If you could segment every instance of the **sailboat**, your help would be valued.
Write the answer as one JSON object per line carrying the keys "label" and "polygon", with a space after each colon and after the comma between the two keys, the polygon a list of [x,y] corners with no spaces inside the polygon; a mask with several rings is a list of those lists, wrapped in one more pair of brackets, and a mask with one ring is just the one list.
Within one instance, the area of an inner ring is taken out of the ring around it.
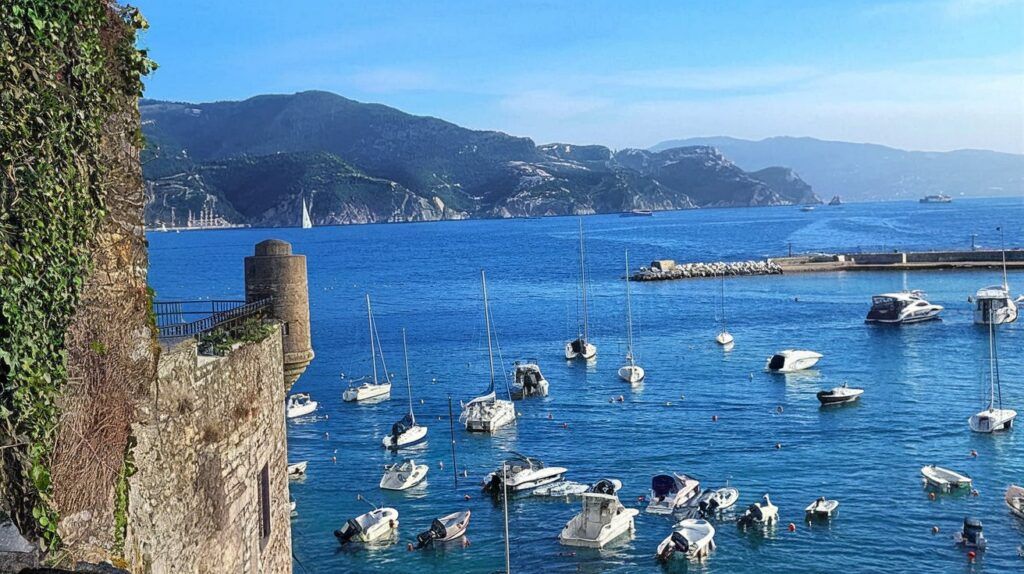
{"label": "sailboat", "polygon": [[584,242],[582,220],[579,221],[579,229],[580,244],[579,248],[580,270],[580,287],[582,299],[582,317],[581,328],[576,339],[567,343],[565,347],[565,356],[567,360],[582,358],[586,360],[594,358],[597,352],[597,347],[589,342],[589,330],[588,307]]}
{"label": "sailboat", "polygon": [[[377,332],[369,295],[367,294],[366,299],[371,349],[371,360],[373,372],[372,381],[365,381],[357,386],[351,386],[342,393],[343,400],[347,402],[372,399],[389,395],[391,388],[391,377],[388,372]],[[377,362],[378,353],[384,373],[384,382],[378,381]]]}
{"label": "sailboat", "polygon": [[990,372],[989,399],[987,408],[969,418],[969,426],[973,432],[990,433],[997,431],[1010,429],[1017,414],[1015,410],[1002,408],[1001,391],[999,376],[998,358],[995,339],[995,321],[990,318],[988,323],[989,331],[989,354]]}
{"label": "sailboat", "polygon": [[313,227],[312,221],[304,197],[302,200],[302,216],[301,227],[304,229],[308,229]]}
{"label": "sailboat", "polygon": [[405,329],[402,329],[403,345],[409,404],[409,412],[401,419],[392,425],[391,433],[383,439],[384,448],[396,449],[419,444],[426,440],[427,427],[417,424],[413,409],[413,404]]}
{"label": "sailboat", "polygon": [[492,343],[492,330],[491,325],[485,273],[481,271],[484,306],[485,324],[487,332],[488,351],[490,370],[490,379],[488,388],[486,393],[473,399],[469,402],[463,405],[460,420],[468,431],[475,432],[493,432],[510,424],[515,421],[515,412],[511,397],[507,400],[497,398],[495,387],[495,374]]}
{"label": "sailboat", "polygon": [[626,259],[626,304],[627,326],[627,352],[625,357],[627,364],[622,366],[618,371],[619,377],[630,384],[636,384],[641,382],[645,376],[645,372],[643,368],[636,364],[634,355],[631,304],[631,292],[629,274],[628,250],[625,257]]}
{"label": "sailboat", "polygon": [[729,332],[726,327],[725,310],[724,284],[725,276],[723,271],[721,283],[721,320],[721,329],[715,339],[717,343],[724,346],[728,346],[734,343],[734,337]]}
{"label": "sailboat", "polygon": [[[1016,322],[1018,315],[1018,308],[1016,302],[1010,293],[1007,276],[1005,245],[1001,247],[1003,279],[1002,285],[983,287],[976,292],[975,301],[974,323],[982,325],[992,323],[999,324]],[[1000,225],[998,229],[1002,238],[1002,230]]]}

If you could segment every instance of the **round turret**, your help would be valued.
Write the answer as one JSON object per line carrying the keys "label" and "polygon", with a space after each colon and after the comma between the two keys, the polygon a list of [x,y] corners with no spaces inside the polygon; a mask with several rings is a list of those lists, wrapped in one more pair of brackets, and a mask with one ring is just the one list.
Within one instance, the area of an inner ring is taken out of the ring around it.
{"label": "round turret", "polygon": [[256,244],[254,255],[245,258],[244,266],[246,301],[251,302],[272,297],[270,316],[281,323],[284,360],[284,375],[286,384],[289,388],[304,371],[315,355],[311,345],[306,259],[304,255],[294,255],[288,242],[271,239]]}

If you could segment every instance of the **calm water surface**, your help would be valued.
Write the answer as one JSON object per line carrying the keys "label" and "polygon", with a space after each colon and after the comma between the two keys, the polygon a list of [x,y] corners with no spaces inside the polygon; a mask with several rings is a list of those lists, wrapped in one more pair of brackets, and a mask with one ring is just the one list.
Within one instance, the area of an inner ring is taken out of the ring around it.
{"label": "calm water surface", "polygon": [[[505,220],[296,229],[151,233],[151,280],[161,299],[243,296],[242,260],[258,241],[276,236],[308,257],[315,360],[293,390],[310,392],[321,405],[316,417],[288,423],[290,460],[309,460],[308,477],[290,485],[299,510],[292,531],[296,572],[493,572],[504,568],[501,508],[479,494],[479,481],[513,449],[569,469],[568,478],[588,483],[607,476],[622,479],[621,500],[634,506],[654,474],[675,471],[697,476],[706,488],[729,484],[741,490],[740,509],[769,491],[780,510],[781,525],[772,531],[743,533],[728,519],[716,524],[718,548],[704,564],[672,564],[672,572],[857,571],[1011,572],[1024,567],[1017,553],[1024,530],[1001,503],[1006,484],[1024,481],[1024,427],[993,437],[970,433],[966,418],[983,407],[987,370],[987,331],[973,325],[967,295],[1000,279],[994,271],[861,272],[728,279],[726,312],[736,349],[726,353],[713,342],[718,281],[707,280],[638,284],[633,288],[637,354],[648,375],[643,387],[632,389],[615,376],[624,352],[624,250],[635,264],[667,256],[681,261],[757,258],[793,250],[968,247],[973,232],[979,245],[998,246],[1000,224],[1010,245],[1024,244],[1024,201],[1006,198],[927,206],[916,203],[858,204],[803,213],[792,207],[660,213],[651,218],[585,217],[592,300],[590,332],[600,351],[595,364],[568,363],[561,357],[564,341],[576,333],[577,219]],[[654,572],[664,569],[652,556],[672,524],[667,518],[640,514],[635,538],[598,551],[562,548],[556,537],[579,503],[525,498],[509,505],[514,572]],[[396,385],[391,400],[374,405],[342,403],[340,372],[359,377],[370,370],[363,296],[371,293],[389,367],[401,373],[401,328],[407,328],[417,418],[430,427],[428,444],[405,454],[431,466],[426,486],[402,494],[378,490],[382,466],[397,459],[380,448],[380,440],[407,408],[405,387]],[[459,467],[469,473],[455,485],[450,458],[447,396],[457,404],[483,391],[488,379],[479,270],[486,269],[496,331],[506,369],[514,359],[536,357],[552,387],[549,398],[518,402],[519,425],[489,438],[455,430]],[[924,289],[932,301],[946,306],[942,321],[899,328],[872,327],[862,323],[872,294],[906,288]],[[339,548],[331,531],[369,508],[356,494],[400,510],[400,543],[382,549]],[[473,510],[468,546],[407,553],[404,545],[437,516],[467,508]],[[1000,329],[1004,404],[1024,413],[1024,322]],[[942,496],[931,502],[920,484],[919,468],[928,462],[952,467],[973,476],[980,496]],[[771,376],[762,371],[766,355],[789,346],[823,352],[818,370],[793,376]],[[972,566],[950,538],[966,514],[982,518],[990,548]],[[867,389],[859,405],[820,409],[814,392],[846,382]],[[832,523],[805,523],[802,508],[822,494],[842,502]],[[1024,292],[1024,272],[1010,272],[1014,292]]]}

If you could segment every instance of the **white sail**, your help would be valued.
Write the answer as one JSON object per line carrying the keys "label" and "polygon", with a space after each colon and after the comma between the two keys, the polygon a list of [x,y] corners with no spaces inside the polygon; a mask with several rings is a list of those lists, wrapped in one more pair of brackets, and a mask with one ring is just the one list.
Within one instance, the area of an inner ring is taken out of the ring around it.
{"label": "white sail", "polygon": [[304,197],[302,200],[302,229],[308,229],[313,227],[313,226],[309,212]]}

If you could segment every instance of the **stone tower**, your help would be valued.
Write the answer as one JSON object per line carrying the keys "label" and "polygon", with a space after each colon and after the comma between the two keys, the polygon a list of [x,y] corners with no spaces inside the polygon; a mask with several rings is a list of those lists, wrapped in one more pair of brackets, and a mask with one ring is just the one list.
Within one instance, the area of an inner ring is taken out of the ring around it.
{"label": "stone tower", "polygon": [[251,302],[272,296],[271,316],[281,322],[284,360],[284,375],[286,387],[290,388],[315,357],[311,344],[306,259],[304,255],[293,255],[290,243],[281,240],[269,239],[256,244],[254,255],[245,258],[244,266],[246,301]]}

